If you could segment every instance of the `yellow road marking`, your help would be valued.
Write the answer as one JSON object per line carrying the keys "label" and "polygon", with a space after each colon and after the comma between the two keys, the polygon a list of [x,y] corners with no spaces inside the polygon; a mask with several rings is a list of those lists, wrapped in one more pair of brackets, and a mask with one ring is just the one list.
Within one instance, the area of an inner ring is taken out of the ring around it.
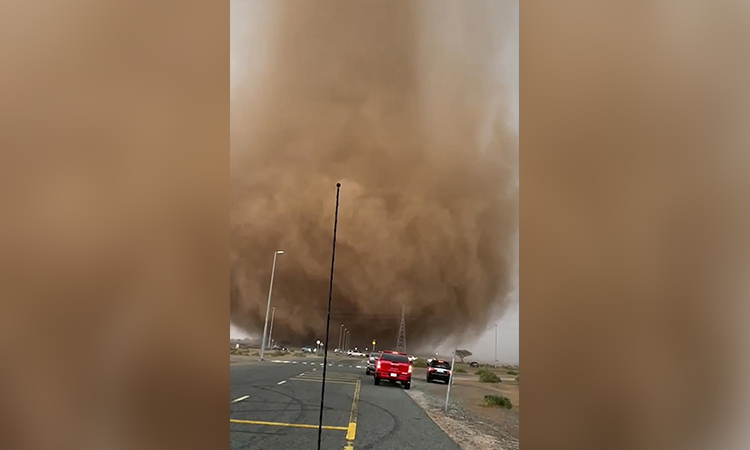
{"label": "yellow road marking", "polygon": [[353,450],[353,446],[351,445],[346,445],[344,448],[344,450]]}
{"label": "yellow road marking", "polygon": [[[323,381],[320,379],[298,378],[291,378],[290,381],[300,381],[313,382],[317,382],[319,383]],[[335,381],[331,381],[327,379],[326,382],[328,385],[329,383],[336,384],[355,385],[358,383],[353,382]]]}
{"label": "yellow road marking", "polygon": [[[317,429],[320,427],[317,425],[303,424],[281,423],[277,422],[253,421],[241,420],[230,419],[230,423],[255,425],[270,426],[291,427],[313,429]],[[349,427],[328,426],[324,426],[321,428],[328,430],[348,431]]]}
{"label": "yellow road marking", "polygon": [[356,433],[356,422],[350,422],[347,431],[346,440],[350,441],[354,440]]}
{"label": "yellow road marking", "polygon": [[355,391],[353,396],[352,407],[350,415],[349,424],[346,437],[348,447],[352,448],[353,444],[356,434],[356,425],[358,404],[359,396],[360,392],[361,380],[357,380]]}

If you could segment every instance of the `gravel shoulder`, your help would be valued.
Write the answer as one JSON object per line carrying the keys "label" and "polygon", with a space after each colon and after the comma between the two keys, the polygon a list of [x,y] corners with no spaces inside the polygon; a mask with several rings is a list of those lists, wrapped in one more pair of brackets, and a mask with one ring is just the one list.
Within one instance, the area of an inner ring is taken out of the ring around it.
{"label": "gravel shoulder", "polygon": [[[518,384],[503,383],[495,384],[479,383],[474,376],[455,377],[451,392],[450,406],[447,415],[443,410],[447,386],[440,383],[427,383],[415,372],[415,378],[411,390],[406,392],[428,415],[444,431],[464,450],[483,450],[490,449],[519,450],[519,389]],[[481,405],[485,394],[504,395],[512,400],[514,407],[510,410],[499,408],[489,408]]]}

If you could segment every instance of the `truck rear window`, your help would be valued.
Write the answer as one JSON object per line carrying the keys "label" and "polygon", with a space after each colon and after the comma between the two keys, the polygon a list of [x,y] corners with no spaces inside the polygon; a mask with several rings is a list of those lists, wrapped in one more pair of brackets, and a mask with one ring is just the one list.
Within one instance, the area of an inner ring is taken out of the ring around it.
{"label": "truck rear window", "polygon": [[438,368],[450,369],[451,368],[450,363],[446,362],[444,362],[433,361],[429,364],[433,367]]}
{"label": "truck rear window", "polygon": [[382,359],[388,361],[402,363],[409,363],[408,357],[404,355],[393,354],[389,353],[383,353],[381,356]]}

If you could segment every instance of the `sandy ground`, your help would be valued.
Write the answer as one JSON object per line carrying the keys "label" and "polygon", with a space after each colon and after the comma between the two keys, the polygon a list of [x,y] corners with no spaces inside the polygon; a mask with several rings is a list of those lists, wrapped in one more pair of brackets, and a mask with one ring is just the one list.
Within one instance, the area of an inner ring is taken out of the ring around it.
{"label": "sandy ground", "polygon": [[[464,450],[479,450],[492,449],[515,450],[519,449],[519,416],[520,404],[518,383],[508,381],[496,384],[480,383],[477,376],[473,374],[461,374],[456,376],[451,391],[450,405],[447,415],[443,410],[447,386],[441,383],[424,383],[424,370],[416,369],[414,375],[416,379],[408,393],[449,436]],[[486,394],[504,395],[510,399],[514,407],[510,410],[502,408],[490,408],[482,406],[483,399]],[[505,378],[501,371],[497,373]]]}

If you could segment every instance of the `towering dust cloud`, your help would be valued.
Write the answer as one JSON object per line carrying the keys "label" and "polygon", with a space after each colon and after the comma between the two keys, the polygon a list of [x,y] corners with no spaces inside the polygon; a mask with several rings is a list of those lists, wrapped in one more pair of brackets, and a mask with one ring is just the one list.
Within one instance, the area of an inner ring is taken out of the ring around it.
{"label": "towering dust cloud", "polygon": [[335,344],[342,323],[353,332],[353,345],[364,347],[374,338],[387,347],[395,344],[402,304],[407,308],[407,342],[410,347],[438,344],[449,336],[470,337],[482,332],[493,314],[502,309],[510,288],[513,240],[517,230],[517,132],[508,127],[509,95],[502,80],[504,39],[517,7],[514,2],[424,2],[384,1],[362,2],[319,1],[266,3],[265,32],[237,30],[261,13],[259,4],[233,3],[231,146],[231,318],[231,322],[255,334],[262,331],[273,253],[284,250],[277,262],[272,301],[276,309],[273,338],[292,344],[324,338],[336,182],[342,182],[332,313],[331,338]]}

